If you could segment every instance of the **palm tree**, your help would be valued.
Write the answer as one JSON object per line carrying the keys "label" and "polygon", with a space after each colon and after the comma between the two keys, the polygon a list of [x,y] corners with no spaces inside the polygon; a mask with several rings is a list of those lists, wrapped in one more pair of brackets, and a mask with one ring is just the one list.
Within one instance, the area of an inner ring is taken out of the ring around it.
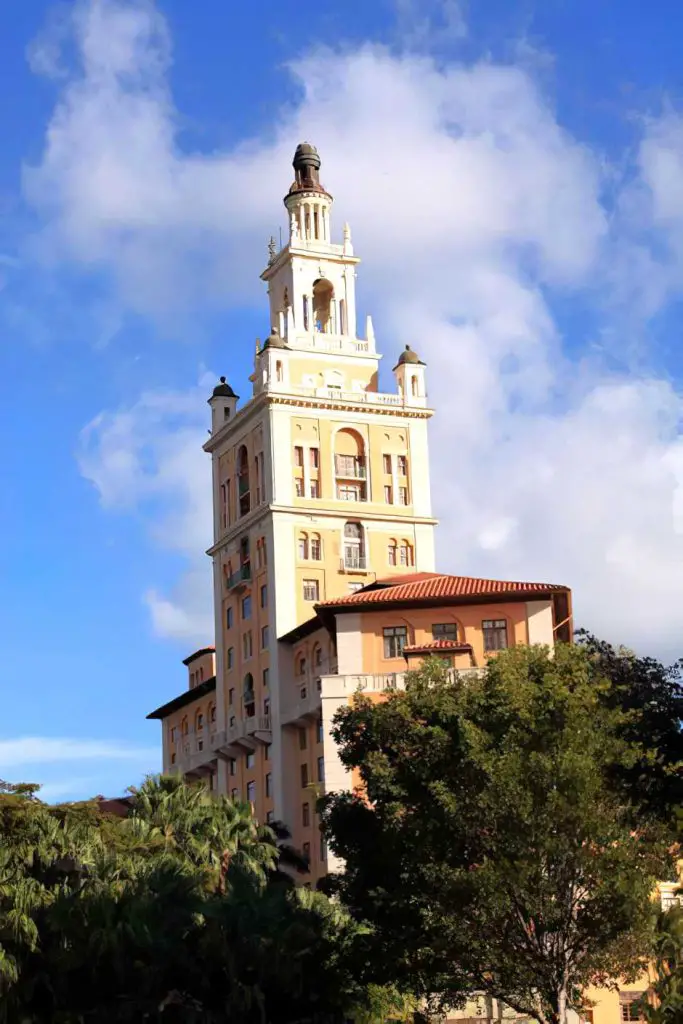
{"label": "palm tree", "polygon": [[130,832],[148,845],[162,848],[197,867],[204,867],[219,891],[225,891],[228,872],[232,869],[243,873],[260,885],[265,884],[267,874],[275,869],[278,853],[274,833],[266,826],[259,826],[249,803],[215,795],[202,783],[187,784],[177,775],[167,776],[149,776],[139,788],[129,790],[133,798],[129,823]]}

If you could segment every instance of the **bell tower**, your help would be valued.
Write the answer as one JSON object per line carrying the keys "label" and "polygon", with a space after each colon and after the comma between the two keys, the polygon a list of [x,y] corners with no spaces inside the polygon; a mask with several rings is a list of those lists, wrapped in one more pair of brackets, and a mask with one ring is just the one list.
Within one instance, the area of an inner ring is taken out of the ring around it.
{"label": "bell tower", "polygon": [[247,794],[254,789],[258,814],[284,818],[280,687],[292,684],[280,659],[278,639],[312,620],[317,603],[346,595],[385,577],[434,571],[434,527],[430,491],[427,425],[432,413],[427,404],[425,365],[411,348],[404,349],[394,369],[397,391],[380,391],[380,363],[371,316],[366,316],[364,337],[358,333],[356,298],[357,258],[347,224],[339,241],[333,241],[332,197],[320,181],[321,158],[313,145],[301,143],[293,158],[294,179],[283,199],[290,227],[287,241],[278,252],[272,239],[262,277],[268,292],[268,320],[264,343],[256,342],[251,397],[240,407],[229,384],[222,379],[212,398],[212,431],[204,449],[212,455],[214,500],[214,542],[208,553],[213,557],[217,671],[216,717],[225,733],[224,761],[219,767],[219,790],[230,793],[235,750],[253,751],[248,758]]}

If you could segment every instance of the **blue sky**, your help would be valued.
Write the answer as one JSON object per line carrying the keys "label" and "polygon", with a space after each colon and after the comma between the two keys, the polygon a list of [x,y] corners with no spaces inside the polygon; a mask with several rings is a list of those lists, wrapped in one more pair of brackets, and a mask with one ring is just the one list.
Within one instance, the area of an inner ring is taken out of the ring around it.
{"label": "blue sky", "polygon": [[211,638],[209,470],[200,448],[208,427],[206,397],[220,372],[244,395],[256,338],[268,330],[260,273],[269,236],[284,224],[281,198],[290,183],[293,148],[303,138],[319,145],[323,180],[336,198],[335,230],[348,218],[362,263],[358,283],[361,311],[371,313],[387,361],[408,342],[426,359],[433,406],[432,478],[440,529],[439,566],[445,571],[557,581],[574,587],[577,621],[608,638],[666,658],[678,656],[683,582],[683,488],[681,308],[683,285],[683,86],[673,1],[647,9],[637,2],[454,0],[350,0],[345,5],[109,0],[0,6],[0,575],[4,712],[0,726],[0,777],[44,782],[48,799],[119,792],[159,764],[159,728],[144,715],[185,687],[182,656]]}

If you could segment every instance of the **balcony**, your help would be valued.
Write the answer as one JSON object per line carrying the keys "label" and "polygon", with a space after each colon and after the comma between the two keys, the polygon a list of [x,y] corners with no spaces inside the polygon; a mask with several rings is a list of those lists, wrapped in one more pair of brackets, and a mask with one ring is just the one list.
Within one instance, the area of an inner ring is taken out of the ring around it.
{"label": "balcony", "polygon": [[364,459],[354,458],[354,457],[335,455],[335,471],[337,479],[342,479],[365,480],[367,476],[367,470]]}
{"label": "balcony", "polygon": [[[213,733],[211,737],[206,736],[199,739],[185,741],[182,746],[179,757],[173,767],[179,773],[196,777],[212,773],[216,767],[216,756]],[[202,742],[203,748],[198,747]]]}
{"label": "balcony", "polygon": [[[406,672],[367,674],[330,675],[321,677],[322,694],[340,696],[357,692],[383,692],[388,689],[394,689],[401,690],[405,688]],[[477,667],[458,670],[448,669],[448,679],[453,682],[464,677],[480,676],[486,671],[486,667]]]}
{"label": "balcony", "polygon": [[245,720],[247,738],[252,738],[259,743],[266,744],[272,742],[271,715],[251,716]]}
{"label": "balcony", "polygon": [[227,588],[229,591],[242,586],[251,581],[251,568],[250,563],[245,563],[235,572],[230,575],[227,579]]}
{"label": "balcony", "polygon": [[341,571],[350,572],[364,572],[368,571],[368,558],[363,554],[359,554],[347,552],[340,561],[340,567]]}
{"label": "balcony", "polygon": [[317,720],[321,714],[321,693],[315,685],[306,687],[306,696],[302,698],[299,688],[299,700],[287,702],[281,712],[281,724],[286,725],[301,727],[311,720]]}

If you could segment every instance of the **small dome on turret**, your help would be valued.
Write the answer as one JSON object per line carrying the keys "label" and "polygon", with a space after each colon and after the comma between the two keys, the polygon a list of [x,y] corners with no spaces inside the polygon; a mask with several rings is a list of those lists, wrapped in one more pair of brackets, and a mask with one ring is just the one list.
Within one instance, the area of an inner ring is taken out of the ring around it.
{"label": "small dome on turret", "polygon": [[227,383],[225,375],[220,377],[220,382],[214,389],[212,395],[213,398],[220,397],[235,398],[239,397],[234,392],[230,385]]}
{"label": "small dome on turret", "polygon": [[407,345],[399,357],[397,365],[410,364],[417,364],[424,365],[424,364],[417,354]]}
{"label": "small dome on turret", "polygon": [[276,349],[274,348],[284,349],[288,347],[284,339],[280,335],[277,327],[272,327],[270,335],[266,338],[261,351],[265,351],[267,349]]}
{"label": "small dome on turret", "polygon": [[316,192],[331,198],[320,182],[319,175],[321,160],[316,147],[306,141],[297,146],[292,163],[295,173],[295,180],[289,188],[288,197],[303,192]]}
{"label": "small dome on turret", "polygon": [[316,147],[307,142],[303,142],[297,146],[293,160],[293,166],[295,170],[303,167],[312,166],[319,170],[321,161]]}

